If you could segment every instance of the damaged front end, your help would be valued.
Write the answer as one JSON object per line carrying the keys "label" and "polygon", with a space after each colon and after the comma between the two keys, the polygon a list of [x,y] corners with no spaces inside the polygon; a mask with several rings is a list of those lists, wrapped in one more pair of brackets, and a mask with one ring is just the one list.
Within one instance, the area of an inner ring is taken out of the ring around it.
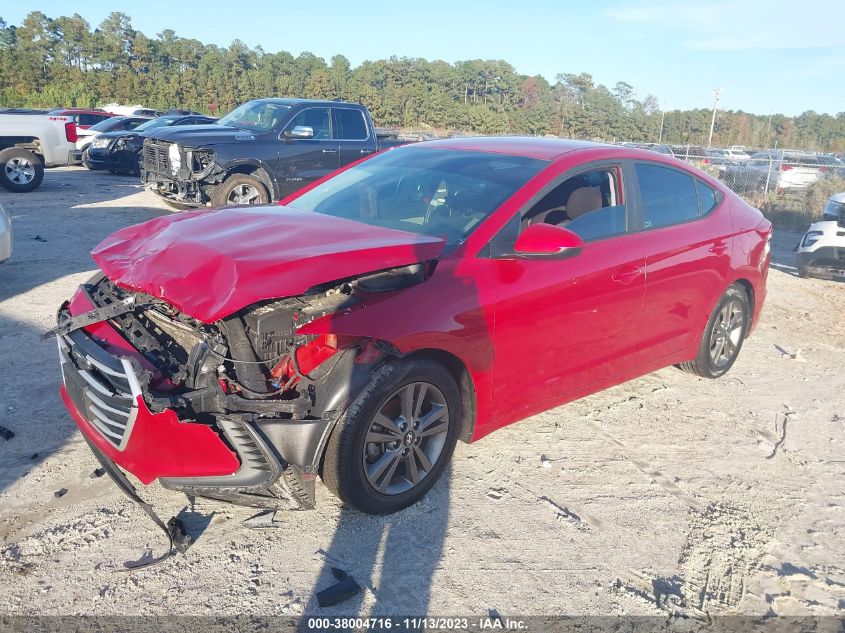
{"label": "damaged front end", "polygon": [[150,138],[144,140],[141,164],[141,179],[151,191],[172,202],[188,206],[201,207],[211,202],[213,188],[226,178],[226,171],[215,162],[213,150],[201,148],[187,148],[171,142]]}
{"label": "damaged front end", "polygon": [[372,371],[395,351],[386,342],[330,334],[302,335],[297,330],[316,319],[328,319],[376,298],[380,293],[394,291],[421,282],[430,274],[433,263],[399,267],[317,287],[300,296],[263,301],[209,324],[184,314],[164,300],[118,286],[101,274],[88,281],[59,312],[58,338],[63,377],[62,396],[76,423],[98,450],[146,484],[157,479],[167,488],[256,507],[314,507],[315,484],[324,445],[337,419],[368,381]]}

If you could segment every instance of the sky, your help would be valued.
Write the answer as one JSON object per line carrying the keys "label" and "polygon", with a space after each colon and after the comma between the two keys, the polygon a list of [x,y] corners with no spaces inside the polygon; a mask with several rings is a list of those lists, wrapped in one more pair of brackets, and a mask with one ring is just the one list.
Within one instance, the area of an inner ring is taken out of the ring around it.
{"label": "sky", "polygon": [[40,10],[51,17],[79,13],[94,27],[111,11],[121,11],[131,16],[133,27],[152,37],[168,27],[181,36],[225,46],[236,38],[270,52],[285,50],[295,55],[305,50],[327,59],[340,52],[353,64],[394,55],[453,61],[468,59],[505,59],[524,75],[540,74],[553,82],[557,73],[590,73],[596,81],[611,87],[621,80],[633,85],[639,98],[654,93],[663,109],[712,108],[715,88],[720,88],[719,108],[766,114],[796,115],[808,109],[833,114],[845,111],[845,0],[697,0],[525,0],[521,2],[493,0],[400,0],[386,1],[351,0],[227,2],[178,0],[99,0],[0,2],[0,15],[8,24],[19,24],[30,10]]}

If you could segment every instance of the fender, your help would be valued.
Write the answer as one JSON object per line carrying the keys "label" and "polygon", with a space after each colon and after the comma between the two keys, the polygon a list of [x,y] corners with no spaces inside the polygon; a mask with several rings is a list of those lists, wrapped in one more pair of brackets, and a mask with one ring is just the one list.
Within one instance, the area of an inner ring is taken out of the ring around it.
{"label": "fender", "polygon": [[[297,330],[300,335],[329,334],[382,341],[400,356],[421,352],[445,352],[459,360],[469,375],[476,398],[475,407],[476,415],[472,442],[491,431],[493,384],[492,380],[495,290],[490,260],[484,258],[466,259],[447,257],[438,262],[430,278],[417,285],[367,300],[343,312],[328,315],[310,322]],[[460,278],[460,283],[455,285],[455,278]]]}

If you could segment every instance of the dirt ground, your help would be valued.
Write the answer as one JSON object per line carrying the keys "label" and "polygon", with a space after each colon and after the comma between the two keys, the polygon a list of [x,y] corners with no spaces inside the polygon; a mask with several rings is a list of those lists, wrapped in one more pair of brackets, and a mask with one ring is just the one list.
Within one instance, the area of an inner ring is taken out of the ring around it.
{"label": "dirt ground", "polygon": [[0,439],[0,614],[323,614],[313,594],[334,582],[329,567],[342,567],[367,589],[360,595],[329,610],[333,614],[538,614],[845,614],[845,283],[799,279],[789,265],[797,234],[776,232],[768,298],[761,322],[729,375],[712,382],[669,368],[508,427],[471,446],[459,444],[449,475],[419,505],[391,517],[373,518],[344,509],[320,484],[316,511],[277,514],[275,528],[256,530],[241,524],[255,512],[205,500],[189,506],[184,497],[153,485],[141,491],[166,518],[178,512],[197,541],[185,554],[143,571],[123,574],[124,563],[162,552],[164,536],[106,477],[90,477],[97,463],[60,402],[56,342],[40,337],[53,325],[56,308],[94,268],[88,251],[114,229],[169,212],[133,178],[67,168],[48,171],[40,190],[20,196],[0,190],[0,201],[12,215],[16,233],[13,258],[0,271],[0,424],[16,434],[9,440]]}

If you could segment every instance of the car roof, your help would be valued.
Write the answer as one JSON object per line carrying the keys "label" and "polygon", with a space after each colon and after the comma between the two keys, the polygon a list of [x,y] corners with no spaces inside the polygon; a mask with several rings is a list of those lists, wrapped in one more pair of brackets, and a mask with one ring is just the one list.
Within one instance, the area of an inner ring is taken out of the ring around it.
{"label": "car roof", "polygon": [[298,98],[282,98],[270,97],[268,98],[262,98],[251,100],[261,102],[278,104],[291,106],[303,104],[316,105],[323,105],[331,107],[350,106],[363,107],[358,104],[349,102],[329,100]]}
{"label": "car roof", "polygon": [[464,137],[427,141],[419,145],[431,148],[437,148],[482,151],[512,155],[545,160],[552,160],[564,154],[583,149],[614,148],[615,146],[586,141],[529,137],[504,137]]}

